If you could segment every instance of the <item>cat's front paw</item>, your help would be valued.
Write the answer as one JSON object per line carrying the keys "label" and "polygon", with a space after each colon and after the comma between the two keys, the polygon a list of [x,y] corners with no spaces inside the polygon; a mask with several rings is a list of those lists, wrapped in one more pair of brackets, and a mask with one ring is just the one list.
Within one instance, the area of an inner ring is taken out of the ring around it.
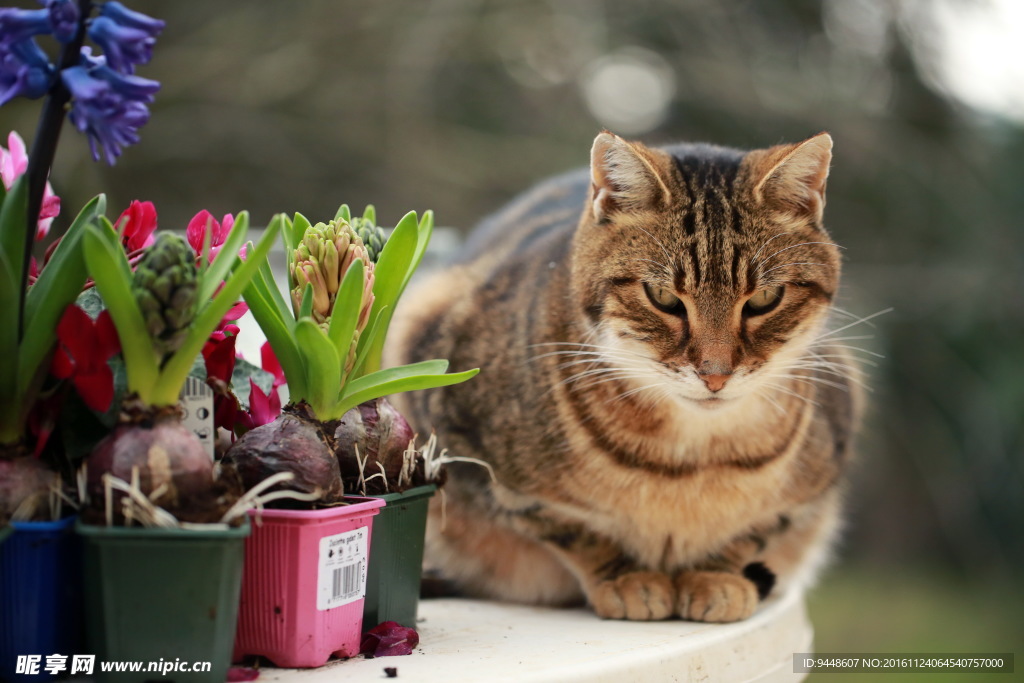
{"label": "cat's front paw", "polygon": [[674,582],[677,595],[676,614],[686,620],[718,623],[739,621],[750,617],[756,609],[759,601],[758,590],[754,583],[741,575],[718,571],[686,571],[676,576]]}
{"label": "cat's front paw", "polygon": [[593,608],[597,615],[603,618],[635,620],[663,620],[673,615],[675,600],[675,591],[669,576],[656,572],[630,572],[613,579],[601,581],[591,593],[590,597]]}

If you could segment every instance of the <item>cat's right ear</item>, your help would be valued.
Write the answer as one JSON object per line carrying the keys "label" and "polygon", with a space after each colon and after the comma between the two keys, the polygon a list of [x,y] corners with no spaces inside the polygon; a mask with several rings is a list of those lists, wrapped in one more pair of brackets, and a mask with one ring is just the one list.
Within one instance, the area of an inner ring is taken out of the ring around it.
{"label": "cat's right ear", "polygon": [[670,194],[654,151],[641,144],[628,142],[608,131],[604,131],[595,138],[591,152],[592,210],[595,222],[603,222],[613,211],[627,211],[666,206],[670,200]]}

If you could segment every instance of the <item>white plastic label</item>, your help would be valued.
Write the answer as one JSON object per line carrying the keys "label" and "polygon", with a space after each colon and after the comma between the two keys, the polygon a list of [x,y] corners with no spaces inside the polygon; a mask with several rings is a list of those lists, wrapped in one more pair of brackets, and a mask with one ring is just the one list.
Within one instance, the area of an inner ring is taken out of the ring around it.
{"label": "white plastic label", "polygon": [[317,609],[323,611],[353,602],[364,597],[366,587],[369,527],[361,527],[354,530],[320,539],[317,590]]}
{"label": "white plastic label", "polygon": [[189,376],[186,380],[180,396],[180,402],[184,412],[183,425],[194,433],[203,445],[211,459],[214,459],[216,431],[214,427],[213,402],[213,390],[201,379]]}

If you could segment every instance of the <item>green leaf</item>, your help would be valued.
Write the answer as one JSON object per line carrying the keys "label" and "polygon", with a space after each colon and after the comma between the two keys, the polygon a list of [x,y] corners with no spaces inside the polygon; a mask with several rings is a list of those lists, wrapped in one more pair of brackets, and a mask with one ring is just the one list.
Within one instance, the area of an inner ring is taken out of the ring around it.
{"label": "green leaf", "polygon": [[[0,326],[0,356],[3,360],[0,364],[0,444],[17,442],[22,433],[21,410],[18,401],[17,383],[18,379],[18,351],[17,326],[14,320],[9,320]],[[7,261],[6,255],[0,249],[0,310],[5,311],[17,310],[20,289],[13,279],[13,269]]]}
{"label": "green leaf", "polygon": [[347,222],[351,223],[351,214],[349,206],[346,204],[342,204],[339,208],[335,215],[334,220],[343,219]]}
{"label": "green leaf", "polygon": [[27,292],[25,308],[25,329],[18,362],[19,368],[19,400],[25,405],[33,403],[32,398],[26,392],[40,373],[40,366],[48,356],[56,341],[56,328],[67,306],[76,300],[87,278],[85,259],[82,247],[82,237],[86,226],[95,224],[97,220],[106,210],[105,196],[101,194],[86,204],[64,235],[36,282]]}
{"label": "green leaf", "polygon": [[349,376],[349,379],[357,378],[365,374],[362,370],[363,369],[368,355],[371,348],[375,348],[374,340],[377,335],[382,329],[381,320],[388,309],[383,309],[377,313],[376,317],[371,316],[370,320],[360,337],[355,363],[352,371]]}
{"label": "green leaf", "polygon": [[6,259],[6,268],[17,288],[17,295],[13,308],[5,309],[4,313],[12,320],[17,335],[18,321],[21,317],[21,311],[24,304],[22,288],[23,279],[24,253],[28,239],[35,239],[34,221],[32,235],[28,236],[27,202],[27,179],[25,173],[14,181],[14,183],[0,207],[0,251]]}
{"label": "green leaf", "polygon": [[375,317],[381,311],[387,309],[379,323],[381,330],[374,336],[373,345],[368,349],[364,366],[359,369],[359,373],[378,371],[381,366],[381,356],[386,335],[395,306],[409,276],[418,250],[419,234],[419,226],[415,212],[408,212],[397,225],[380,253],[374,272],[375,276],[373,291],[375,299],[370,317]]}
{"label": "green leaf", "polygon": [[341,388],[342,361],[327,336],[319,326],[310,319],[305,318],[298,321],[295,331],[297,344],[302,348],[306,363],[307,392],[305,396],[298,397],[290,393],[290,398],[293,402],[304,398],[310,405],[318,419],[323,420],[335,419],[342,414],[335,415],[333,409],[338,400]]}
{"label": "green leaf", "polygon": [[376,226],[376,216],[375,207],[371,204],[366,206],[365,211],[364,209],[363,219],[369,221],[372,225]]}
{"label": "green leaf", "polygon": [[[353,388],[353,382],[349,382],[349,389],[342,398],[336,411],[341,415],[364,402],[380,397],[402,392],[434,388],[456,384],[463,382],[478,374],[479,368],[459,373],[445,374],[416,375],[378,382],[371,385],[364,386],[357,390]],[[366,379],[374,375],[368,375],[360,379]]]}
{"label": "green leaf", "polygon": [[88,273],[94,279],[97,289],[102,296],[118,332],[126,367],[129,391],[137,392],[144,402],[150,402],[153,390],[158,378],[158,363],[151,338],[132,291],[129,265],[114,230],[89,224],[83,237],[83,247]]}
{"label": "green leaf", "polygon": [[312,317],[313,303],[314,296],[312,283],[307,282],[306,286],[303,291],[300,308],[297,314],[297,318],[300,320]]}
{"label": "green leaf", "polygon": [[343,364],[348,355],[362,306],[362,296],[364,284],[364,266],[361,259],[355,259],[345,274],[338,291],[332,312],[328,332],[328,336]]}
{"label": "green leaf", "polygon": [[245,301],[249,306],[254,318],[269,342],[281,366],[292,395],[304,396],[307,392],[305,373],[305,360],[295,340],[294,331],[295,322],[290,312],[283,318],[268,298],[265,283],[256,275],[244,291]]}
{"label": "green leaf", "polygon": [[448,367],[448,361],[443,359],[434,359],[377,371],[350,381],[346,386],[344,393],[358,392],[367,387],[384,382],[421,375],[433,375],[445,373]]}
{"label": "green leaf", "polygon": [[[238,257],[238,253],[244,243],[249,226],[249,215],[247,211],[243,211],[236,218],[231,230],[223,243],[217,256],[202,277],[198,301],[202,302],[210,299],[231,270]],[[207,236],[212,232],[208,229]],[[204,258],[204,263],[208,260]]]}
{"label": "green leaf", "polygon": [[[247,254],[246,260],[227,277],[219,293],[197,314],[182,345],[165,364],[153,393],[152,405],[171,405],[175,404],[193,361],[199,355],[204,344],[225,314],[238,299],[266,258],[284,223],[283,216],[279,215],[273,218],[262,236],[253,253]],[[248,212],[242,212],[236,220],[248,222]],[[237,249],[231,253],[237,259]]]}
{"label": "green leaf", "polygon": [[[275,308],[278,314],[290,330],[294,327],[295,319],[291,304],[286,301],[279,288],[268,259],[261,264],[254,280],[258,279],[264,295]],[[254,249],[250,243],[250,249]]]}
{"label": "green leaf", "polygon": [[[285,238],[284,243],[286,251],[287,263],[290,277],[293,253],[300,243],[305,232],[311,225],[310,221],[300,213],[295,213],[293,221],[289,222],[287,232],[283,233]],[[289,278],[289,289],[293,288],[295,284]]]}

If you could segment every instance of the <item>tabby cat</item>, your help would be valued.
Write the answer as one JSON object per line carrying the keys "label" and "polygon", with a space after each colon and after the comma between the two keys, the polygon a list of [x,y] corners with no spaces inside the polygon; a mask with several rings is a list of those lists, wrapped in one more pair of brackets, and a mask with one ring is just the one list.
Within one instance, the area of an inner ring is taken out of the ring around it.
{"label": "tabby cat", "polygon": [[831,345],[824,325],[839,283],[840,253],[821,225],[832,140],[825,132],[800,143],[746,152],[698,143],[655,149],[602,132],[593,143],[590,169],[544,182],[486,221],[470,239],[464,259],[407,294],[393,327],[392,363],[447,357],[454,369],[481,367],[479,378],[453,387],[398,397],[403,410],[421,434],[433,428],[451,455],[484,459],[490,467],[458,462],[451,467],[444,502],[435,499],[429,523],[426,568],[440,573],[464,594],[536,604],[573,604],[585,599],[600,617],[637,620],[683,619],[723,623],[748,618],[774,586],[809,582],[826,558],[839,524],[841,482],[859,402],[853,368],[840,345]]}

